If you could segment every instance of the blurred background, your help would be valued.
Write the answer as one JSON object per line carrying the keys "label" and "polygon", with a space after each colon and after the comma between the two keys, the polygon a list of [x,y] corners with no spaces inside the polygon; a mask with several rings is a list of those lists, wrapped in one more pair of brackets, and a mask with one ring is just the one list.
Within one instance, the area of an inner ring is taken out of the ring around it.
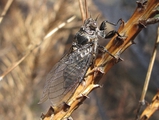
{"label": "blurred background", "polygon": [[[40,118],[42,112],[45,113],[51,104],[49,101],[39,105],[38,103],[41,96],[45,81],[46,75],[53,66],[70,47],[75,34],[78,30],[82,23],[78,0],[29,0],[14,0],[2,22],[0,24],[0,75],[9,67],[26,55],[34,46],[38,45],[38,47],[31,52],[23,61],[20,65],[10,72],[0,83],[0,120],[35,120]],[[149,62],[157,34],[157,24],[149,26],[141,32],[135,40],[136,44],[128,48],[121,56],[124,60],[113,67],[102,79],[100,83],[104,87],[101,89],[96,89],[89,95],[90,99],[85,100],[83,104],[73,113],[72,117],[76,120],[134,120],[143,85]],[[99,21],[100,24],[105,19],[111,22],[116,23],[121,17],[125,22],[129,19],[136,7],[136,4],[134,0],[87,0],[89,12],[94,19],[100,14]],[[158,54],[155,63],[146,99],[149,103],[156,93],[159,87],[159,52]],[[75,15],[76,19],[47,39],[41,43],[45,35],[51,30],[57,27],[60,23],[64,22],[73,15]],[[0,15],[2,12],[8,0],[0,0]],[[159,116],[157,111],[151,118],[150,120],[158,120]],[[101,40],[100,43],[104,47],[109,40]],[[108,31],[115,29],[119,27],[109,26],[108,24]]]}

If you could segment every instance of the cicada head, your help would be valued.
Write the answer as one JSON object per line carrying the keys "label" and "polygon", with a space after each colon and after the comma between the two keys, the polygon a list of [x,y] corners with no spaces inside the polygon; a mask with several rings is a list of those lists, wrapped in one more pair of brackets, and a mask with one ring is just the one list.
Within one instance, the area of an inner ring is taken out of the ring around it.
{"label": "cicada head", "polygon": [[92,18],[89,18],[84,21],[84,26],[82,27],[85,27],[88,31],[89,29],[91,33],[91,31],[96,31],[97,27],[98,27],[97,22],[97,21]]}
{"label": "cicada head", "polygon": [[97,33],[99,29],[98,28],[97,21],[92,18],[89,18],[85,20],[84,23],[84,24],[76,34],[75,37],[75,42],[80,45],[84,45],[89,43],[93,43],[96,39],[97,37]]}

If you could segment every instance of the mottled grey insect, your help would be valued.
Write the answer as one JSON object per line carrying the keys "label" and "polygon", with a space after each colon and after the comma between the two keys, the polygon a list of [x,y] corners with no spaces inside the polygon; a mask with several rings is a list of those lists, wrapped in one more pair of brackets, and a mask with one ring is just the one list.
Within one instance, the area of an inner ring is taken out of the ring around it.
{"label": "mottled grey insect", "polygon": [[89,18],[85,20],[84,24],[76,34],[69,53],[67,54],[57,63],[55,65],[52,69],[47,76],[46,81],[44,88],[42,97],[41,98],[39,103],[41,103],[47,100],[48,98],[52,103],[53,105],[57,105],[67,101],[73,94],[80,83],[81,83],[84,78],[89,67],[92,66],[95,60],[99,50],[101,50],[108,53],[113,57],[111,54],[98,44],[98,37],[107,38],[112,37],[115,33],[119,34],[115,31],[110,31],[107,35],[105,32],[106,26],[106,22],[108,21],[103,21],[99,27],[97,25],[97,20],[91,19],[93,18]]}

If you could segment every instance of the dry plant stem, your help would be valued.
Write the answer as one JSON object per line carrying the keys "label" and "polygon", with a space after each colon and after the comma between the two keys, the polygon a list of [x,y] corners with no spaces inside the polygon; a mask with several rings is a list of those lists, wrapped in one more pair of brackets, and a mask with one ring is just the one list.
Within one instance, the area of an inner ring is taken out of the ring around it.
{"label": "dry plant stem", "polygon": [[29,51],[25,56],[23,56],[20,60],[15,63],[3,73],[0,77],[0,81],[4,79],[3,78],[15,68],[17,67],[15,66],[18,66],[30,53]]}
{"label": "dry plant stem", "polygon": [[31,53],[32,53],[33,50],[40,46],[41,43],[45,41],[43,40],[46,40],[48,38],[60,29],[62,28],[68,23],[75,19],[75,16],[72,16],[72,17],[67,20],[67,21],[62,23],[57,27],[51,31],[45,36],[41,42],[36,44],[37,45],[31,45],[33,44],[29,45],[29,48],[27,52],[20,60],[15,63],[0,75],[0,81],[4,79],[3,78],[15,68],[25,59],[26,59],[27,56]]}
{"label": "dry plant stem", "polygon": [[148,105],[141,115],[139,120],[148,120],[152,115],[155,111],[159,110],[159,90],[158,92],[154,97],[152,100],[151,104]]}
{"label": "dry plant stem", "polygon": [[85,0],[85,6],[86,16],[86,20],[88,17],[88,9],[87,0]]}
{"label": "dry plant stem", "polygon": [[147,73],[145,80],[144,87],[143,85],[143,90],[141,96],[139,104],[137,111],[137,114],[136,119],[138,119],[141,107],[144,105],[145,105],[145,98],[147,91],[150,79],[152,71],[152,70],[156,56],[157,52],[157,48],[159,43],[159,26],[158,28],[157,37],[155,43],[151,58]]}
{"label": "dry plant stem", "polygon": [[[159,26],[158,28],[158,38],[157,36],[153,51],[149,66],[146,77],[145,82],[142,93],[140,100],[140,104],[139,105],[137,114],[139,114],[140,110],[142,105],[145,104],[145,98],[148,87],[149,82],[152,70],[156,56],[157,52],[157,48],[159,43]],[[145,110],[142,115],[143,116],[145,112]],[[151,114],[152,116],[152,111]],[[154,110],[153,112],[155,112]]]}
{"label": "dry plant stem", "polygon": [[8,0],[8,1],[3,11],[2,12],[1,16],[0,17],[0,23],[1,23],[3,19],[11,5],[13,1],[14,0]]}
{"label": "dry plant stem", "polygon": [[84,22],[84,21],[86,18],[83,6],[82,1],[83,0],[78,0],[79,4],[79,6],[82,18],[83,24]]}
{"label": "dry plant stem", "polygon": [[[90,92],[94,89],[100,87],[100,85],[98,84],[104,72],[105,75],[109,69],[115,64],[121,60],[119,55],[131,45],[134,43],[134,39],[141,30],[147,25],[146,22],[149,18],[155,17],[154,10],[159,4],[159,0],[150,0],[146,3],[148,4],[137,2],[137,6],[138,5],[134,13],[127,23],[122,23],[118,31],[121,36],[124,36],[122,37],[117,37],[117,35],[113,37],[109,43],[107,44],[106,49],[113,55],[118,59],[113,58],[107,54],[104,55],[96,60],[95,66],[101,66],[100,69],[100,71],[96,71],[85,78],[85,84],[80,84],[78,88],[76,90],[73,96],[67,102],[67,103],[70,107],[66,110],[61,107],[58,106],[54,107],[54,116],[52,120],[61,120],[61,119],[69,117],[74,110],[78,108],[87,97]],[[88,69],[87,74],[89,73],[93,70],[89,70]],[[49,118],[44,115],[44,120],[46,120],[45,118]]]}
{"label": "dry plant stem", "polygon": [[70,17],[67,21],[60,24],[59,26],[52,30],[48,33],[47,34],[46,36],[45,34],[44,40],[50,37],[51,36],[60,29],[62,28],[68,23],[75,19],[75,16],[71,16],[73,17]]}

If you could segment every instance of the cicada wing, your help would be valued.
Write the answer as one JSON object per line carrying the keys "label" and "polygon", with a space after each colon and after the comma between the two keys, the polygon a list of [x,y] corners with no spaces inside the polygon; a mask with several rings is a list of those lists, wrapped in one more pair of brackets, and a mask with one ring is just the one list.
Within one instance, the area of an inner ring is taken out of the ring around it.
{"label": "cicada wing", "polygon": [[58,62],[58,64],[57,62],[48,74],[46,78],[45,86],[44,87],[42,97],[40,99],[39,104],[40,104],[46,101],[49,97],[49,88],[51,84],[52,81],[57,80],[53,77],[57,77],[55,76],[57,72],[58,70],[59,72],[59,66],[60,68],[63,67],[59,64],[62,62]]}
{"label": "cicada wing", "polygon": [[80,82],[82,81],[89,67],[90,63],[92,59],[92,55],[91,53],[87,53],[85,56],[81,56],[81,53],[79,52],[74,52],[67,55],[58,62],[49,73],[46,79],[47,79],[45,85],[42,98],[41,97],[40,103],[41,103],[48,99],[52,102],[53,105],[57,105],[62,103],[63,102],[67,102],[70,97],[72,96]]}

